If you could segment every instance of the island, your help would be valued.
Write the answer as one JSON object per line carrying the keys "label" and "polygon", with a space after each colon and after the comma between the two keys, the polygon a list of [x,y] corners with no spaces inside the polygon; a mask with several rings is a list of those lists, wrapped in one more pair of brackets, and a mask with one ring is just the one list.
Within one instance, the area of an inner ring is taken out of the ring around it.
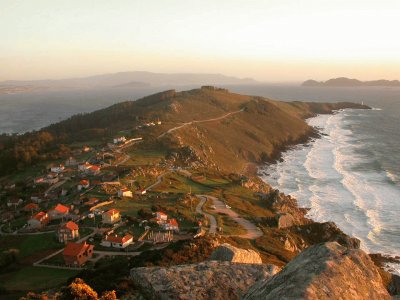
{"label": "island", "polygon": [[338,78],[330,79],[326,81],[307,80],[300,85],[306,87],[400,87],[400,80],[385,80],[383,79],[379,80],[365,81],[361,81],[356,79],[352,79],[344,77],[340,77]]}

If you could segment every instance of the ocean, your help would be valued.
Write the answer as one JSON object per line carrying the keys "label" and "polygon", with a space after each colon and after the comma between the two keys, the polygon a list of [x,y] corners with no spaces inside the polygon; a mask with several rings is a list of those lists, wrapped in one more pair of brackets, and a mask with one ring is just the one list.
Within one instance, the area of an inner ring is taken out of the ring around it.
{"label": "ocean", "polygon": [[[284,153],[280,162],[260,168],[260,176],[274,187],[297,198],[300,206],[310,208],[308,216],[317,221],[333,221],[346,233],[360,239],[362,248],[370,253],[378,252],[393,256],[400,256],[400,88],[309,88],[296,86],[260,85],[224,86],[233,92],[268,97],[274,99],[325,102],[347,101],[363,103],[375,108],[371,110],[344,110],[332,115],[321,115],[307,120],[309,124],[319,128],[323,135],[307,144],[296,146]],[[149,94],[170,88],[159,88],[131,89],[112,89],[56,92],[44,91],[26,94],[0,95],[0,132],[23,132],[28,130],[37,129],[75,114],[89,112],[122,101],[136,99]],[[195,87],[181,87],[177,90],[189,89]],[[400,270],[395,264],[393,268]]]}
{"label": "ocean", "polygon": [[[334,221],[345,233],[360,239],[362,249],[369,253],[380,253],[392,256],[400,256],[400,108],[400,89],[368,88],[357,89],[349,88],[291,88],[281,91],[275,87],[256,94],[280,99],[303,100],[322,102],[350,101],[359,103],[363,102],[374,109],[368,110],[345,109],[332,115],[322,115],[306,120],[310,125],[318,128],[322,134],[320,138],[314,140],[307,144],[295,146],[283,154],[281,161],[260,168],[260,176],[274,187],[296,198],[300,206],[310,208],[308,216],[318,222]],[[389,265],[392,271],[400,273],[400,265]]]}

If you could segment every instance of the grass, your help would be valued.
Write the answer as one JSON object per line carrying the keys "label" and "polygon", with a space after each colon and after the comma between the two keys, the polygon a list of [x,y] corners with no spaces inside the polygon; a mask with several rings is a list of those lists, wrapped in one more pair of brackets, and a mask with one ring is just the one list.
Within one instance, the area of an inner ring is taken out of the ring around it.
{"label": "grass", "polygon": [[148,165],[154,165],[160,163],[164,158],[166,154],[166,152],[160,149],[161,150],[150,150],[136,149],[128,153],[131,157],[128,161],[123,164],[126,165],[131,166]]}
{"label": "grass", "polygon": [[50,249],[59,249],[63,247],[63,245],[57,242],[56,238],[54,233],[44,233],[46,234],[30,235],[6,236],[0,236],[0,251],[4,251],[11,248],[19,250],[19,258],[23,258],[31,256]]}
{"label": "grass", "polygon": [[57,269],[38,267],[29,266],[19,270],[5,274],[0,275],[0,283],[6,290],[13,291],[39,291],[45,289],[51,288],[65,283],[70,278],[77,275],[79,271],[71,270]]}
{"label": "grass", "polygon": [[152,190],[160,192],[183,193],[187,193],[191,192],[193,194],[203,194],[211,192],[212,188],[200,183],[191,180],[183,176],[179,175],[175,173],[170,173],[164,177],[162,182]]}

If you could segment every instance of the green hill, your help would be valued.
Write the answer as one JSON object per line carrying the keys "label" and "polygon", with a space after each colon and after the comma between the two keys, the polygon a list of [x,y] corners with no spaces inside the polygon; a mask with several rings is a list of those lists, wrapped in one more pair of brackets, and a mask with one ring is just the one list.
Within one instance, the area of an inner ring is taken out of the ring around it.
{"label": "green hill", "polygon": [[[155,94],[136,101],[122,102],[94,112],[75,116],[44,128],[40,131],[11,136],[5,135],[0,136],[0,173],[5,174],[41,161],[66,157],[70,155],[71,143],[98,140],[106,143],[112,136],[123,133],[129,136],[142,136],[144,140],[143,147],[162,147],[174,151],[185,148],[195,157],[209,166],[214,166],[227,171],[242,171],[252,164],[275,158],[281,149],[288,145],[306,140],[311,135],[315,134],[314,130],[305,123],[304,119],[318,113],[330,113],[334,110],[348,107],[366,108],[366,106],[348,103],[327,104],[319,103],[281,102],[259,97],[235,94],[223,89],[211,87],[201,87],[203,88],[180,92],[171,90]],[[167,134],[163,134],[170,129],[192,121],[197,121]],[[163,125],[147,127],[141,125],[160,120]],[[214,121],[206,121],[214,118],[219,118]]]}

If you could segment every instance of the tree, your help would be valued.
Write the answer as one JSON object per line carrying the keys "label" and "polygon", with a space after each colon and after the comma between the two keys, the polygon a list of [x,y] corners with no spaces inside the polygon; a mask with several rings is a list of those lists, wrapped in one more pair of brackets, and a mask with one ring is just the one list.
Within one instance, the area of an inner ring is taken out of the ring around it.
{"label": "tree", "polygon": [[95,291],[81,279],[80,278],[76,278],[67,288],[64,293],[63,298],[63,299],[68,300],[73,300],[77,299],[84,300],[98,300],[98,295],[96,291]]}
{"label": "tree", "polygon": [[100,300],[115,300],[117,299],[116,294],[117,293],[113,290],[114,291],[106,291],[102,293]]}

